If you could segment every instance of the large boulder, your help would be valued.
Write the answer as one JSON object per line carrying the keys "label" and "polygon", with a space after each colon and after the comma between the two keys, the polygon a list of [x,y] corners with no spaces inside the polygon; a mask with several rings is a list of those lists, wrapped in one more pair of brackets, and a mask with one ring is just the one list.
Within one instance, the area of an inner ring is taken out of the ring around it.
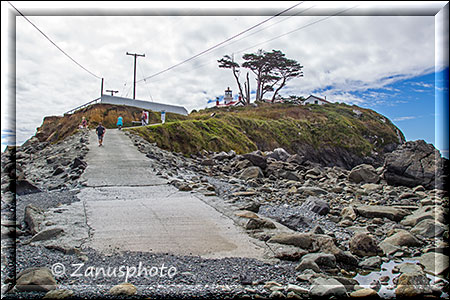
{"label": "large boulder", "polygon": [[382,253],[382,251],[373,237],[367,234],[363,233],[359,233],[354,236],[351,239],[349,243],[350,250],[352,253],[361,257],[370,256],[376,256]]}
{"label": "large boulder", "polygon": [[270,157],[280,161],[287,161],[291,155],[284,149],[282,148],[276,148],[271,152],[267,154],[267,157]]}
{"label": "large boulder", "polygon": [[441,224],[441,223],[431,219],[425,219],[418,223],[415,227],[411,229],[411,233],[420,235],[427,238],[431,238],[440,237],[446,229],[445,225]]}
{"label": "large boulder", "polygon": [[253,153],[246,153],[248,154],[243,154],[243,157],[248,160],[255,166],[259,167],[264,170],[265,169],[267,165],[267,161],[266,158],[260,155]]}
{"label": "large boulder", "polygon": [[432,294],[432,289],[430,285],[430,280],[424,272],[415,272],[413,273],[405,273],[401,275],[398,279],[398,285],[395,291],[396,296],[400,298],[405,297],[415,297],[422,296],[428,294]]}
{"label": "large boulder", "polygon": [[49,269],[47,268],[29,268],[19,273],[17,277],[16,286],[17,290],[22,291],[47,291],[55,289],[57,284]]}
{"label": "large boulder", "polygon": [[373,166],[365,164],[363,164],[355,167],[351,170],[348,176],[348,180],[357,183],[376,183],[379,181],[380,177]]}
{"label": "large boulder", "polygon": [[398,251],[400,251],[402,246],[410,247],[414,247],[421,246],[422,242],[417,239],[414,235],[409,232],[405,230],[400,229],[396,229],[393,234],[389,236],[379,243],[380,248],[382,249],[385,255],[390,255]]}
{"label": "large boulder", "polygon": [[443,274],[449,270],[449,256],[441,253],[433,252],[429,252],[424,254],[418,259],[420,263],[420,264],[424,266],[426,272],[433,273],[431,274],[438,275]]}
{"label": "large boulder", "polygon": [[239,177],[240,179],[247,180],[251,179],[260,178],[264,177],[263,172],[262,174],[261,168],[257,166],[252,166],[254,167],[249,167],[243,170]]}
{"label": "large boulder", "polygon": [[411,187],[421,185],[428,189],[438,188],[443,189],[445,171],[448,167],[448,160],[442,157],[439,152],[432,144],[428,144],[421,140],[407,142],[401,145],[393,152],[386,155],[384,165],[384,178],[388,184],[397,186],[400,185]]}

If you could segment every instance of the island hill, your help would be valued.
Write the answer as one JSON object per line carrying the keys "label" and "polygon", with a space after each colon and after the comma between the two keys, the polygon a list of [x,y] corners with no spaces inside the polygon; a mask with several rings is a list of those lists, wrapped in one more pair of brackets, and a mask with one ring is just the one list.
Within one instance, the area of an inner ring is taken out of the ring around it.
{"label": "island hill", "polygon": [[[331,103],[323,105],[301,105],[281,103],[261,103],[240,107],[215,107],[192,112],[187,116],[167,112],[165,124],[125,129],[137,134],[161,148],[173,152],[177,152],[187,156],[196,155],[205,150],[209,152],[234,151],[239,155],[257,150],[270,151],[281,147],[291,154],[298,154],[302,159],[328,166],[337,166],[350,169],[359,164],[366,163],[376,166],[383,165],[384,153],[392,152],[399,145],[405,142],[403,134],[390,120],[372,110],[340,103]],[[102,104],[95,104],[77,111],[72,114],[59,117],[54,116],[45,118],[41,127],[37,129],[36,137],[41,141],[56,142],[76,132],[83,116],[89,121],[89,128],[95,128],[100,121],[107,128],[116,128],[116,120],[120,114],[123,118],[125,127],[131,127],[134,121],[140,120],[141,108],[118,105]],[[150,111],[149,124],[160,123],[160,113]]]}

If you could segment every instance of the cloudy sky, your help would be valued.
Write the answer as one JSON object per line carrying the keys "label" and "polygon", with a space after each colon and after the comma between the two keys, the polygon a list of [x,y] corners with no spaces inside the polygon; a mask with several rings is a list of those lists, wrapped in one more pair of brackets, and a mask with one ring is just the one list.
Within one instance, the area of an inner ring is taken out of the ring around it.
{"label": "cloudy sky", "polygon": [[[86,69],[79,67],[53,45],[23,17],[13,15],[14,9],[6,2],[2,2],[2,147],[15,141],[20,144],[33,135],[45,116],[60,115],[77,106],[99,97],[101,82],[97,77],[105,79],[104,89],[118,90],[117,96],[132,97],[133,59],[126,52],[146,55],[138,58],[136,98],[146,100],[185,106],[189,110],[206,108],[208,100],[221,96],[228,86],[236,93],[237,88],[231,71],[218,68],[217,60],[226,55],[234,55],[236,62],[241,63],[243,54],[264,50],[280,50],[303,65],[304,77],[290,81],[280,94],[284,96],[291,95],[306,96],[313,94],[324,97],[331,101],[344,102],[374,109],[390,118],[403,132],[408,140],[423,139],[434,144],[444,152],[449,143],[439,140],[435,122],[440,114],[436,99],[440,92],[448,95],[448,60],[438,60],[437,56],[447,42],[438,31],[443,19],[435,16],[447,2],[424,2],[402,3],[282,1],[257,2],[260,7],[255,7],[255,2],[108,2],[108,9],[104,9],[104,2],[16,2],[10,2],[66,53]],[[176,67],[172,67],[260,23],[262,24],[206,53]],[[15,100],[15,117],[8,96],[14,96],[14,78],[16,87]],[[295,4],[299,4],[280,16],[271,17]],[[255,82],[251,76],[251,86],[255,89]],[[241,79],[248,70],[242,69]]]}

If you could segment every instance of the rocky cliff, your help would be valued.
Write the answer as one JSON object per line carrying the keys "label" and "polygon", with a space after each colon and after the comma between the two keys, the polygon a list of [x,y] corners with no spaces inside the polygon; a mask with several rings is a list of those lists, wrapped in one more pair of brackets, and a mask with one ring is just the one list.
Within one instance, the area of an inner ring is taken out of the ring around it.
{"label": "rocky cliff", "polygon": [[151,142],[156,142],[158,146],[164,149],[189,155],[194,155],[203,150],[216,152],[233,150],[239,154],[245,153],[257,150],[270,151],[276,148],[282,148],[292,154],[297,154],[309,161],[319,163],[324,166],[337,166],[349,169],[363,163],[369,163],[377,167],[382,165],[384,161],[384,154],[392,151],[405,141],[402,132],[385,117],[372,110],[344,104],[310,105],[303,106],[283,104],[269,104],[261,103],[256,106],[233,108],[213,108],[191,113],[188,119],[171,122],[158,126],[136,128],[131,130]]}

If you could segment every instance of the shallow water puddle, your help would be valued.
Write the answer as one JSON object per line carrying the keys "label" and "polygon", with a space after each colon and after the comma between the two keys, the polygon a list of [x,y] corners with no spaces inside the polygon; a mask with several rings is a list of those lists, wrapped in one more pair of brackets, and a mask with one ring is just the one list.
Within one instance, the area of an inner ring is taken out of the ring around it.
{"label": "shallow water puddle", "polygon": [[[406,260],[384,262],[381,266],[381,270],[357,274],[354,278],[358,282],[361,287],[367,288],[372,287],[373,289],[374,282],[378,281],[381,277],[386,276],[390,279],[384,283],[381,283],[381,287],[378,291],[378,295],[383,298],[395,298],[395,292],[396,284],[394,284],[394,279],[399,277],[402,273],[394,273],[393,270],[396,266],[406,263],[416,264],[420,261],[411,259],[404,259]],[[432,286],[438,284],[439,287],[443,283],[448,284],[448,281],[440,277],[435,276],[428,274],[425,275],[430,279],[430,285]],[[450,296],[444,292],[441,294],[441,298],[447,298]]]}

